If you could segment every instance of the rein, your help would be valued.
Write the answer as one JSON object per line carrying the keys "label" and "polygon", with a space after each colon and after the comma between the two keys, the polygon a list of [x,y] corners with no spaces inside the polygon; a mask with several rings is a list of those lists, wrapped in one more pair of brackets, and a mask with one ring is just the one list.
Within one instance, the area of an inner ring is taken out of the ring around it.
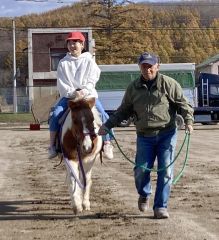
{"label": "rein", "polygon": [[183,174],[184,170],[188,160],[189,151],[190,143],[190,134],[187,130],[185,133],[185,136],[182,144],[180,148],[173,161],[168,164],[168,165],[164,167],[159,169],[150,168],[144,167],[146,166],[136,164],[135,162],[126,156],[126,155],[119,145],[119,144],[114,135],[107,129],[104,130],[114,139],[117,146],[120,151],[125,158],[127,160],[131,163],[136,167],[139,167],[144,169],[144,171],[160,172],[165,170],[169,167],[176,161],[182,150],[186,142],[187,144],[186,149],[186,153],[182,168],[178,174],[173,180],[173,184],[175,185],[179,180]]}
{"label": "rein", "polygon": [[[71,173],[71,174],[74,178],[75,180],[78,184],[80,188],[85,189],[86,187],[86,178],[82,162],[80,151],[80,146],[81,145],[77,144],[77,154],[80,168],[81,168],[83,179],[83,185],[76,175],[74,170],[70,164],[69,161],[69,159],[65,157],[64,158],[66,165],[69,169]],[[62,152],[64,155],[63,151]]]}
{"label": "rein", "polygon": [[[80,179],[77,177],[74,170],[69,162],[69,159],[64,155],[63,146],[60,140],[60,145],[62,154],[62,158],[60,162],[61,164],[62,160],[63,159],[72,176],[78,184],[80,188],[84,190],[86,187],[86,178],[84,169],[82,161],[80,148],[80,144],[76,135],[75,137],[77,141],[77,146],[76,151],[77,149],[77,156],[79,163],[80,168],[82,173],[83,181],[83,183],[81,183]],[[84,132],[83,131],[84,136],[91,136],[92,141],[97,137],[97,133],[95,133],[95,131],[90,132],[88,131]],[[64,120],[62,123],[60,130],[60,138],[61,140],[61,137],[63,125],[67,116],[67,113]]]}
{"label": "rein", "polygon": [[75,180],[78,184],[80,188],[85,189],[86,187],[86,179],[84,170],[81,158],[80,150],[78,148],[79,143],[78,145],[77,143],[77,151],[79,163],[82,172],[83,178],[83,185],[76,175],[74,170],[69,162],[69,159],[66,157],[65,156],[62,143],[61,141],[61,137],[64,123],[66,119],[68,114],[66,114],[62,122],[60,129],[59,136],[60,142],[60,146],[62,154],[61,160],[59,164],[57,165],[58,167],[61,163],[64,158],[64,161],[66,166],[69,170],[71,174]]}

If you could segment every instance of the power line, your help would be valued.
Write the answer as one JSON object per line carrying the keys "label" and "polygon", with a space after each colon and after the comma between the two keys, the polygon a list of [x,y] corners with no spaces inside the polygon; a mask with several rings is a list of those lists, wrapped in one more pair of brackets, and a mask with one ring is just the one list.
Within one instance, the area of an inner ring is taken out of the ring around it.
{"label": "power line", "polygon": [[[142,27],[133,29],[133,27],[121,27],[111,28],[112,31],[125,31],[129,30],[133,32],[140,31],[145,30],[143,31],[154,30],[163,30],[163,31],[167,30],[176,31],[174,30],[184,31],[189,30],[187,31],[192,31],[197,30],[195,31],[213,30],[219,30],[219,27],[180,27],[169,27],[162,26],[158,27]],[[36,29],[40,28],[43,29],[47,29],[54,28],[52,29],[61,28],[59,27],[43,27],[37,26],[39,27],[34,27],[28,26],[30,27],[23,27],[21,28],[17,27],[16,29],[17,33],[19,31],[26,31],[31,28],[32,29]],[[103,26],[105,27],[92,27],[93,32],[95,30],[106,31],[108,30],[108,26]],[[0,27],[0,31],[1,30],[11,31],[13,29],[10,27]],[[71,29],[77,28],[81,28],[78,26],[70,27],[67,28],[73,28]],[[82,26],[83,28],[83,29],[87,30],[85,29],[87,28]],[[90,29],[90,27],[89,27],[86,29]],[[64,27],[63,29],[65,29]]]}
{"label": "power line", "polygon": [[65,3],[63,4],[67,3],[71,3],[76,2],[74,0],[70,1],[60,0],[15,0],[13,1],[20,2],[28,2],[43,3],[58,3],[62,4]]}

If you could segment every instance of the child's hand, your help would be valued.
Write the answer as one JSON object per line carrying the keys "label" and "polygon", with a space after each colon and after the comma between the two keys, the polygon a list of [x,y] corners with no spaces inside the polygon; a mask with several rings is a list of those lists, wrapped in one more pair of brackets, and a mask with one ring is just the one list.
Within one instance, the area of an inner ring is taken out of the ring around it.
{"label": "child's hand", "polygon": [[75,94],[75,100],[78,101],[84,98],[85,98],[86,95],[85,94],[83,90],[78,90],[80,91],[76,91]]}

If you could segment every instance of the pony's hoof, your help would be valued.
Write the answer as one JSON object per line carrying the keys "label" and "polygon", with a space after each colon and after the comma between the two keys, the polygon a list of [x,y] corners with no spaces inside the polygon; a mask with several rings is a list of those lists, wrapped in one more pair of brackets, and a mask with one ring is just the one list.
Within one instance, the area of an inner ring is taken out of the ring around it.
{"label": "pony's hoof", "polygon": [[75,215],[81,213],[83,210],[82,204],[76,204],[73,202],[71,203],[73,211]]}
{"label": "pony's hoof", "polygon": [[83,205],[83,209],[87,211],[90,211],[90,202],[84,202]]}
{"label": "pony's hoof", "polygon": [[78,208],[79,207],[73,207],[73,211],[75,215],[79,214],[80,213],[84,210],[83,209],[82,207]]}

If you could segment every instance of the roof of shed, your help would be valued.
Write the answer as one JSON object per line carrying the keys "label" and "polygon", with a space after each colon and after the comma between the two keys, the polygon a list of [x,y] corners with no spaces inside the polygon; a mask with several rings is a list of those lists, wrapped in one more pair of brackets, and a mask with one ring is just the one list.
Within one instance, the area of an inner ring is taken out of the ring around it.
{"label": "roof of shed", "polygon": [[218,61],[219,61],[219,54],[215,55],[209,58],[196,66],[196,68],[198,68],[206,66],[212,63],[214,63]]}

